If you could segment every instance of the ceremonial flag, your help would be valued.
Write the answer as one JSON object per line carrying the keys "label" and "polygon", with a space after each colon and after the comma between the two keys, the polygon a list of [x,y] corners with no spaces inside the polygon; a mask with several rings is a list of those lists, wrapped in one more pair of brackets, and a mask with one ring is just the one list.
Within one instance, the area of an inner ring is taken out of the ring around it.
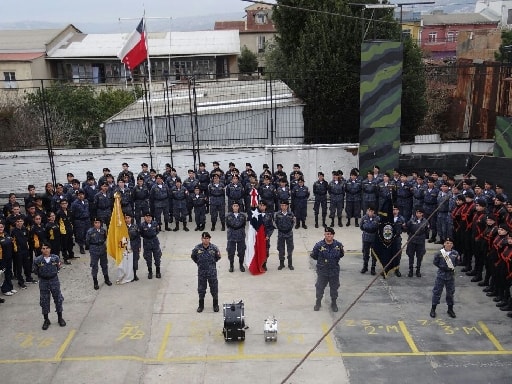
{"label": "ceremonial flag", "polygon": [[377,237],[371,251],[373,255],[383,267],[384,278],[389,273],[397,268],[397,259],[392,258],[398,253],[399,249],[398,244],[395,240],[397,236],[400,236],[395,228],[393,214],[393,202],[392,198],[388,198],[383,202],[381,210],[378,212],[380,221]]}
{"label": "ceremonial flag", "polygon": [[148,55],[148,52],[146,44],[146,36],[145,31],[144,20],[142,18],[135,31],[132,32],[122,49],[121,49],[117,55],[130,71],[136,67],[146,59]]}
{"label": "ceremonial flag", "polygon": [[[125,243],[129,238],[128,229],[125,222],[121,206],[121,196],[116,192],[114,196],[114,204],[107,236],[107,252],[115,261],[118,266],[123,259],[123,252],[125,248]],[[125,241],[123,243],[123,237]]]}
{"label": "ceremonial flag", "polygon": [[262,266],[266,261],[266,235],[262,217],[259,211],[256,209],[253,210],[247,235],[246,242],[245,262],[250,272],[254,275],[265,273],[265,271]]}

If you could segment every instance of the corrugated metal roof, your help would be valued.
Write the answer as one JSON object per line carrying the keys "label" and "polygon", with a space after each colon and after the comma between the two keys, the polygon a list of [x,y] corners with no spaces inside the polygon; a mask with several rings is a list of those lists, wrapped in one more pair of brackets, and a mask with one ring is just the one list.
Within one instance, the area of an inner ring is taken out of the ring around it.
{"label": "corrugated metal roof", "polygon": [[[238,30],[223,30],[219,31],[203,31],[183,32],[149,33],[148,43],[150,57],[165,56],[169,56],[169,49],[171,55],[176,56],[186,55],[190,56],[197,55],[236,55],[240,54],[240,43]],[[48,59],[75,58],[98,57],[116,57],[129,35],[130,34],[89,34],[79,41],[72,41],[66,46],[61,47],[48,54]],[[171,37],[171,41],[169,41],[169,33]]]}
{"label": "corrugated metal roof", "polygon": [[38,30],[0,30],[0,51],[6,52],[11,51],[11,52],[36,51],[46,51],[46,44],[50,43],[63,29],[40,29]]}
{"label": "corrugated metal roof", "polygon": [[433,25],[448,25],[471,24],[497,24],[497,21],[490,19],[478,13],[463,13],[443,14],[439,14],[435,14],[423,15],[422,17],[424,26]]}
{"label": "corrugated metal roof", "polygon": [[[207,82],[197,84],[195,89],[198,114],[201,115],[264,109],[269,109],[271,104],[276,108],[293,105],[303,105],[302,101],[294,95],[291,89],[283,81],[272,81],[272,100],[268,91],[268,81],[262,80],[243,81],[231,80],[218,82]],[[170,101],[166,99],[163,91],[153,93],[152,100],[153,112],[155,117],[166,116],[166,107],[172,104],[172,114],[177,115],[185,115],[190,114],[190,108],[189,91],[187,83],[176,83],[169,92]],[[107,121],[107,123],[111,122],[142,119],[145,115],[144,106],[141,98]]]}
{"label": "corrugated metal roof", "polygon": [[45,52],[38,52],[16,53],[4,53],[0,52],[0,61],[30,61],[45,55]]}

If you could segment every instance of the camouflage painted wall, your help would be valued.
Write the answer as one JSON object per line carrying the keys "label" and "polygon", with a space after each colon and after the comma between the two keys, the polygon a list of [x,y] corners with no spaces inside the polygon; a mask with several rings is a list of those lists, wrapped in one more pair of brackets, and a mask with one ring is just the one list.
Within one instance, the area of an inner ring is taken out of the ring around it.
{"label": "camouflage painted wall", "polygon": [[399,42],[380,41],[376,42],[364,42],[361,47],[360,124],[360,134],[359,169],[363,175],[376,164],[380,166],[381,171],[388,171],[399,166],[399,157],[401,116],[402,77],[403,59],[403,45]]}
{"label": "camouflage painted wall", "polygon": [[495,142],[493,156],[497,157],[501,157],[512,158],[512,118],[509,118],[498,116],[496,120],[495,137]]}

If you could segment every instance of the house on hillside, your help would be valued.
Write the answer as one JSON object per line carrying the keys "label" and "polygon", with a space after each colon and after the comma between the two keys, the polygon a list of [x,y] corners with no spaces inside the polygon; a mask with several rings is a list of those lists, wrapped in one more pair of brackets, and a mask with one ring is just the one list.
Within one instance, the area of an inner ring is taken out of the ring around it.
{"label": "house on hillside", "polygon": [[50,66],[46,58],[47,52],[52,50],[63,41],[76,34],[82,33],[71,24],[62,29],[22,30],[0,30],[0,89],[6,90],[27,89],[41,86],[41,79],[51,79],[51,74]]}
{"label": "house on hillside", "polygon": [[456,58],[456,53],[458,36],[461,31],[475,32],[484,30],[487,31],[495,31],[498,27],[498,20],[491,19],[481,14],[475,13],[459,13],[447,14],[440,12],[435,12],[432,14],[422,16],[423,22],[423,27],[421,33],[421,47],[424,51],[429,53],[433,59],[447,59],[452,60]]}
{"label": "house on hillside", "polygon": [[[240,43],[237,31],[195,31],[191,32],[148,32],[148,50],[151,62],[151,73],[153,81],[162,81],[167,78],[178,81],[183,78],[194,76],[197,79],[212,79],[228,78],[233,73],[238,73],[237,57],[240,53]],[[73,36],[64,44],[49,52],[47,56],[52,72],[52,77],[61,80],[65,80],[75,83],[106,84],[123,84],[131,78],[138,80],[140,76],[144,74],[145,67],[141,64],[132,73],[128,72],[118,58],[117,54],[130,34],[126,34],[82,34]]]}
{"label": "house on hillside", "polygon": [[484,15],[489,18],[493,19],[498,20],[500,27],[508,27],[512,26],[512,0],[477,0],[475,6],[475,12]]}
{"label": "house on hillside", "polygon": [[272,42],[276,34],[275,26],[272,20],[272,5],[258,3],[249,6],[245,8],[246,16],[244,21],[216,21],[214,28],[216,30],[237,30],[240,37],[240,47],[246,46],[249,50],[257,55],[258,59],[258,72],[263,74],[265,66],[264,56],[267,45]]}

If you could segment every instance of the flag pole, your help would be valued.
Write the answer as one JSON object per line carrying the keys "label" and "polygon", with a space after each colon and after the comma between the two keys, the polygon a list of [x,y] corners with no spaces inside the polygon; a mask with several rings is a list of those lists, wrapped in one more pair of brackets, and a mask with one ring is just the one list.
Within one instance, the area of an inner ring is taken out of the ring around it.
{"label": "flag pole", "polygon": [[148,32],[146,26],[146,21],[145,10],[143,17],[144,31],[145,31],[144,35],[146,46],[147,57],[148,67],[149,91],[149,103],[151,123],[152,128],[153,144],[154,155],[156,163],[156,167],[157,173],[159,168],[158,160],[157,145],[157,140],[155,132],[155,119],[153,109],[153,103],[152,99],[153,91],[151,69],[151,64],[149,51],[148,36]]}

